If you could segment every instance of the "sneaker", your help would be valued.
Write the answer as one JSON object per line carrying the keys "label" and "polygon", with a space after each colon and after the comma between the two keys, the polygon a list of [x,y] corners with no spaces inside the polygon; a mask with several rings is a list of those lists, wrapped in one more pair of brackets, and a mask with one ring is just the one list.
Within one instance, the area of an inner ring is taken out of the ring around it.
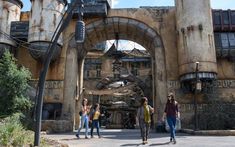
{"label": "sneaker", "polygon": [[176,143],[176,139],[174,137],[173,142],[175,145]]}
{"label": "sneaker", "polygon": [[87,135],[85,138],[86,139],[88,139]]}
{"label": "sneaker", "polygon": [[80,138],[78,134],[75,134],[75,136],[79,139]]}

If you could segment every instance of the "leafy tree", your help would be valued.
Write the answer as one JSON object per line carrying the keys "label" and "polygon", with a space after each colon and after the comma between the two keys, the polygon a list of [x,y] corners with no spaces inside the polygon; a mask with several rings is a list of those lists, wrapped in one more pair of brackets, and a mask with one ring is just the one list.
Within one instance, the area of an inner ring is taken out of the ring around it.
{"label": "leafy tree", "polygon": [[3,56],[0,60],[0,116],[7,116],[12,114],[16,112],[23,112],[27,110],[31,107],[31,103],[29,99],[26,94],[27,90],[28,86],[29,88],[28,81],[31,77],[31,73],[24,67],[18,67],[16,63],[16,59],[9,53],[11,52],[5,52]]}

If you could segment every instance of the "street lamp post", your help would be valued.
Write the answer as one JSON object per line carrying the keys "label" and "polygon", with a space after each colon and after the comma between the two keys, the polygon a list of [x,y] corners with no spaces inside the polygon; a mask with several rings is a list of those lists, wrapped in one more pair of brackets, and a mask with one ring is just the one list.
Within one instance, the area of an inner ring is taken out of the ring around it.
{"label": "street lamp post", "polygon": [[[83,8],[83,0],[74,0],[71,2],[71,6],[67,9],[66,13],[58,25],[55,32],[54,33],[47,51],[46,58],[43,63],[43,67],[41,72],[40,73],[39,81],[38,86],[38,92],[36,106],[36,122],[35,131],[34,142],[34,146],[40,146],[40,139],[41,125],[42,109],[43,101],[43,97],[45,82],[46,77],[47,73],[51,60],[53,53],[56,48],[56,46],[58,39],[60,35],[69,23],[72,18],[74,8],[80,4],[80,10],[82,6]],[[81,40],[75,41],[81,43],[84,41],[84,34],[80,34],[80,37],[76,38]],[[86,31],[82,30],[83,29],[82,27],[80,32],[84,32],[83,33]],[[83,26],[84,22],[81,26]],[[64,17],[66,15],[65,19]]]}
{"label": "street lamp post", "polygon": [[198,124],[197,109],[197,102],[196,97],[197,93],[201,91],[201,81],[200,81],[198,73],[199,69],[199,62],[196,62],[196,68],[195,73],[196,79],[195,77],[196,81],[195,83],[194,98],[194,131],[198,130]]}

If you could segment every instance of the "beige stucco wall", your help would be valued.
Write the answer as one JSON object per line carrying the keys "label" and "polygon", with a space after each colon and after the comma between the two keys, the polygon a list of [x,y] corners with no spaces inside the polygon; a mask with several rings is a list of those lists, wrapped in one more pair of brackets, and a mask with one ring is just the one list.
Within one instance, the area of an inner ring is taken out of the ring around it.
{"label": "beige stucco wall", "polygon": [[160,31],[160,35],[161,35],[164,47],[166,60],[167,76],[167,80],[178,80],[179,75],[178,74],[178,59],[177,42],[176,38],[177,36],[175,18],[175,10],[174,8],[170,10],[168,14],[163,16],[163,21],[161,24]]}
{"label": "beige stucco wall", "polygon": [[226,59],[217,59],[218,75],[218,80],[219,80],[216,85],[217,89],[218,87],[218,92],[219,92],[224,101],[233,102],[235,101],[235,63]]}

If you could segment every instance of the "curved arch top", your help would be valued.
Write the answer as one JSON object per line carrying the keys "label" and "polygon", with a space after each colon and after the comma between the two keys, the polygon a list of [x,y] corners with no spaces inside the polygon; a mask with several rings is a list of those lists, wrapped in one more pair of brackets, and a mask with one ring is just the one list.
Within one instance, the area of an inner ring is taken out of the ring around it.
{"label": "curved arch top", "polygon": [[152,28],[145,23],[138,20],[123,17],[119,17],[115,16],[116,17],[108,17],[104,19],[96,20],[87,24],[86,27],[86,39],[84,43],[84,47],[88,50],[94,46],[98,43],[106,40],[110,40],[115,39],[118,33],[119,39],[130,40],[138,43],[145,47],[153,56],[154,50],[154,48],[158,47],[162,47],[162,43],[161,38],[157,31]]}

